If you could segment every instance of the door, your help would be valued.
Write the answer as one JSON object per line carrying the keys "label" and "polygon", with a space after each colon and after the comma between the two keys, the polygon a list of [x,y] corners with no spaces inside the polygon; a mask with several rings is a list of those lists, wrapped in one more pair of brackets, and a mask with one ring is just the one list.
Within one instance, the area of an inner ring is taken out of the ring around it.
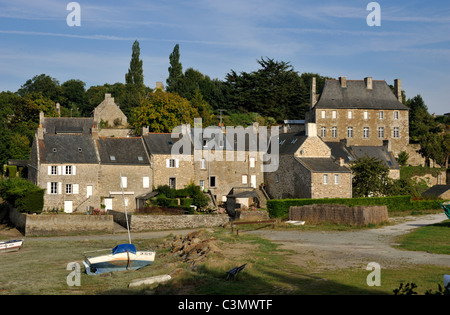
{"label": "door", "polygon": [[256,175],[251,175],[251,186],[252,188],[256,188]]}
{"label": "door", "polygon": [[105,210],[113,210],[112,205],[112,200],[114,199],[110,198],[105,198],[104,200],[105,206]]}
{"label": "door", "polygon": [[72,206],[73,208],[73,202],[71,201],[64,201],[64,212],[67,213],[72,213],[73,209]]}
{"label": "door", "polygon": [[92,185],[88,185],[87,188],[87,196],[85,197],[90,198],[88,197],[92,196],[93,192],[93,187]]}

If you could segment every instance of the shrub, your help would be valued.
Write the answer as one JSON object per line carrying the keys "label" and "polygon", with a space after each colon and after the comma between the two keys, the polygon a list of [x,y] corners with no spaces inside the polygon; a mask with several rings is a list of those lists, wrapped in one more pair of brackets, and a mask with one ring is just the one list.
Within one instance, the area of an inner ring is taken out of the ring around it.
{"label": "shrub", "polygon": [[42,212],[44,201],[44,194],[45,190],[40,188],[29,181],[21,178],[11,178],[0,182],[0,194],[1,198],[10,204],[20,212],[31,213],[38,213]]}

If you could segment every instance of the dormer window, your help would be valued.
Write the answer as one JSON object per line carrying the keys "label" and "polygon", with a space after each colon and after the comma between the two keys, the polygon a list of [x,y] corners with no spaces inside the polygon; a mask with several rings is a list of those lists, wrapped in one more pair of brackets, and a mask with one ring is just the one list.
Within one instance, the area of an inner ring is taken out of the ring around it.
{"label": "dormer window", "polygon": [[143,161],[143,157],[142,156],[138,156],[138,161]]}
{"label": "dormer window", "polygon": [[115,161],[116,159],[114,155],[110,155],[110,159],[111,161]]}

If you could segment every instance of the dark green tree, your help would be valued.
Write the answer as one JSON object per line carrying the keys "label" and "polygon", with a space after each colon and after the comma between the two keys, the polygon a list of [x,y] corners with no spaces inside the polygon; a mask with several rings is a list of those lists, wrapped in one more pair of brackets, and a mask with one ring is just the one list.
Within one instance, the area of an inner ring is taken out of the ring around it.
{"label": "dark green tree", "polygon": [[169,76],[166,81],[167,84],[166,89],[169,92],[177,92],[178,94],[178,86],[183,78],[183,74],[182,65],[180,61],[180,57],[179,46],[177,43],[169,57],[170,67],[168,68]]}
{"label": "dark green tree", "polygon": [[34,76],[32,79],[26,81],[17,92],[18,96],[25,96],[31,93],[40,93],[43,97],[51,99],[54,102],[64,103],[63,92],[58,80],[47,75],[42,74]]}
{"label": "dark green tree", "polygon": [[386,195],[390,186],[389,171],[388,167],[384,165],[381,161],[372,157],[362,157],[351,165],[351,169],[353,173],[353,178],[352,182],[353,188],[353,197],[360,197],[379,196]]}
{"label": "dark green tree", "polygon": [[125,115],[130,116],[131,110],[139,105],[140,101],[144,99],[146,90],[144,83],[143,66],[143,62],[140,58],[140,50],[139,43],[137,40],[133,43],[132,50],[132,54],[130,62],[130,66],[128,72],[125,76],[125,83],[126,91],[124,96],[122,99],[122,104],[121,108]]}

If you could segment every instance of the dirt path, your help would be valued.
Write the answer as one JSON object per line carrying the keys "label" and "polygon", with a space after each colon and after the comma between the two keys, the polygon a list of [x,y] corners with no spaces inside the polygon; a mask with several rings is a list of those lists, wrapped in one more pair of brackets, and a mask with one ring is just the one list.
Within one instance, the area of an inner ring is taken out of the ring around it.
{"label": "dirt path", "polygon": [[365,266],[372,261],[378,263],[383,267],[410,264],[430,264],[450,267],[450,255],[440,255],[423,252],[406,251],[395,248],[395,237],[409,232],[417,227],[441,222],[447,219],[444,214],[435,214],[426,216],[401,218],[397,224],[375,229],[347,232],[318,232],[261,230],[248,232],[263,237],[280,244],[285,249],[293,250],[295,254],[291,258],[293,262],[301,266],[313,265],[320,268],[329,269]]}

